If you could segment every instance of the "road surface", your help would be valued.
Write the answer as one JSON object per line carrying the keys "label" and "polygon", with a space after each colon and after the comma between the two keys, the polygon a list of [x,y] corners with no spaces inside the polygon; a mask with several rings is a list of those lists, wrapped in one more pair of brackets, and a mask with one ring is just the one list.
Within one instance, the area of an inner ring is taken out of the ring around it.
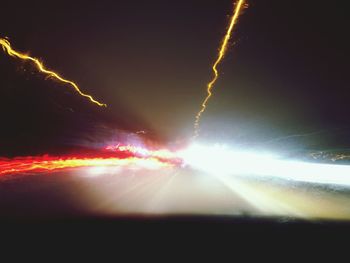
{"label": "road surface", "polygon": [[48,174],[37,174],[15,175],[5,177],[0,179],[0,217],[5,218],[26,218],[30,217],[37,218],[53,217],[62,218],[72,216],[202,216],[216,217],[223,216],[258,218],[272,217],[283,220],[303,219],[310,220],[320,219],[331,220],[350,220],[350,188],[304,183],[300,183],[268,178],[256,179],[245,176],[215,176],[185,168],[163,168],[159,170],[149,170],[133,168],[124,169],[112,168],[81,168],[68,171],[55,172]]}

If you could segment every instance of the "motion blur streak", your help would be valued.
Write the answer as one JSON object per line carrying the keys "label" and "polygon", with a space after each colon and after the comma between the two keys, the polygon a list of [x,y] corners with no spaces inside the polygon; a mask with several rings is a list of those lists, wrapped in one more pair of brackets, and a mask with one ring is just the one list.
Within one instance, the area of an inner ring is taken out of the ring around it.
{"label": "motion blur streak", "polygon": [[267,153],[257,153],[244,151],[232,150],[225,146],[215,145],[217,146],[207,146],[195,144],[180,153],[185,163],[194,168],[219,177],[227,175],[240,175],[256,177],[267,177],[278,178],[291,181],[297,181],[311,183],[328,184],[335,185],[350,186],[350,166],[345,165],[323,164],[303,162],[295,160],[285,160],[280,157]]}
{"label": "motion blur streak", "polygon": [[214,64],[212,68],[212,69],[214,73],[214,78],[208,83],[207,88],[207,96],[203,102],[202,105],[201,109],[197,114],[195,119],[194,128],[194,137],[198,137],[199,133],[199,128],[201,115],[203,114],[206,108],[208,102],[212,95],[212,90],[219,76],[219,73],[217,68],[222,61],[226,53],[228,47],[229,41],[231,38],[233,30],[238,21],[238,19],[245,5],[245,0],[239,0],[237,3],[226,34],[223,40],[222,45],[219,51],[217,59]]}
{"label": "motion blur streak", "polygon": [[236,194],[251,205],[258,211],[263,214],[271,216],[272,215],[278,216],[279,215],[285,215],[301,217],[305,218],[310,216],[303,213],[293,201],[288,199],[288,195],[280,195],[278,199],[276,195],[272,195],[268,193],[268,189],[259,187],[256,185],[239,180],[231,176],[223,175],[224,176],[213,175],[215,179],[221,182],[225,186],[232,191],[232,193]]}
{"label": "motion blur streak", "polygon": [[173,152],[169,150],[165,149],[150,150],[143,147],[141,147],[130,145],[111,145],[104,148],[108,151],[117,152],[127,153],[132,154],[139,157],[146,158],[144,157],[151,158],[156,158],[162,160],[172,160],[175,164],[175,162],[180,164],[182,162],[181,158],[179,158],[176,152]]}
{"label": "motion blur streak", "polygon": [[121,146],[107,146],[104,151],[100,151],[93,154],[62,156],[61,157],[45,155],[44,156],[20,157],[11,159],[5,158],[0,158],[0,176],[3,175],[31,172],[36,173],[59,170],[70,168],[87,167],[121,167],[130,166],[130,165],[148,169],[155,169],[177,165],[181,164],[181,160],[172,152],[165,150],[152,150],[134,146]]}
{"label": "motion blur streak", "polygon": [[96,100],[90,95],[83,93],[75,83],[69,80],[65,79],[55,72],[46,69],[42,62],[39,61],[39,59],[31,57],[30,56],[23,53],[21,53],[12,49],[10,42],[6,39],[0,38],[0,44],[5,52],[7,52],[10,56],[19,58],[23,60],[28,60],[34,63],[38,69],[39,71],[64,83],[67,84],[71,85],[80,95],[87,98],[93,103],[97,104],[97,105],[102,107],[102,106],[106,107],[108,105],[99,102]]}
{"label": "motion blur streak", "polygon": [[148,169],[156,169],[172,165],[154,158],[146,158],[130,157],[126,158],[108,157],[107,158],[101,157],[90,158],[68,157],[58,157],[44,156],[42,157],[30,157],[11,159],[6,159],[0,160],[0,176],[4,175],[26,173],[30,172],[35,173],[40,173],[70,168],[89,167],[124,167],[132,165]]}

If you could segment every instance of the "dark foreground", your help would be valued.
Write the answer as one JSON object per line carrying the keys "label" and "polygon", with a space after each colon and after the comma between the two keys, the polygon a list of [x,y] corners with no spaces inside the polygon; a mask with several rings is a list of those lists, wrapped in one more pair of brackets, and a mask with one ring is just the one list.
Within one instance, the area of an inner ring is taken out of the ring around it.
{"label": "dark foreground", "polygon": [[[56,259],[64,259],[73,254],[79,259],[86,258],[91,260],[90,255],[94,255],[95,262],[108,262],[112,259],[117,260],[121,258],[148,260],[160,259],[164,262],[171,259],[182,260],[190,255],[198,260],[202,258],[211,262],[226,262],[226,260],[235,258],[235,262],[245,262],[240,259],[263,259],[277,256],[278,262],[290,262],[280,259],[285,258],[297,260],[299,256],[311,255],[314,260],[322,255],[345,246],[350,234],[350,225],[345,222],[324,221],[320,222],[289,221],[272,218],[258,219],[254,218],[208,217],[178,217],[131,217],[75,218],[36,220],[1,220],[1,241],[2,249],[10,249],[15,257],[28,250],[25,255],[43,255],[47,253]],[[337,259],[339,254],[332,254],[331,259]],[[207,258],[208,253],[211,257]]]}
{"label": "dark foreground", "polygon": [[[96,171],[76,170],[69,173],[60,173],[12,177],[0,182],[0,238],[2,251],[13,250],[12,256],[20,255],[18,251],[28,250],[32,253],[43,253],[50,252],[50,258],[60,256],[67,248],[80,256],[85,256],[92,252],[102,251],[97,262],[106,262],[102,258],[107,253],[119,257],[120,253],[131,250],[128,256],[143,256],[140,251],[146,249],[150,257],[159,256],[166,251],[165,263],[169,259],[180,255],[183,249],[199,256],[217,249],[216,257],[228,252],[234,260],[238,255],[244,251],[244,256],[254,256],[261,252],[274,254],[283,252],[285,258],[303,251],[310,251],[311,247],[316,247],[315,256],[324,251],[347,244],[350,236],[349,209],[349,190],[306,185],[267,181],[255,182],[234,180],[231,189],[215,179],[189,171],[164,171],[160,173],[137,171],[119,174]],[[216,258],[210,262],[223,262]]]}

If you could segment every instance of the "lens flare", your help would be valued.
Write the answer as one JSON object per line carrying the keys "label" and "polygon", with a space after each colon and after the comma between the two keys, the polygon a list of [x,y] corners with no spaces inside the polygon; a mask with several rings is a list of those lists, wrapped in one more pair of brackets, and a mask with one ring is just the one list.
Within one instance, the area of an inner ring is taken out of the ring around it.
{"label": "lens flare", "polygon": [[202,115],[206,109],[207,105],[208,102],[212,95],[212,90],[219,76],[219,72],[217,67],[219,66],[226,54],[228,47],[229,41],[232,37],[232,33],[238,21],[238,19],[242,11],[245,6],[245,0],[239,0],[237,3],[226,34],[222,42],[221,48],[220,48],[217,59],[214,64],[212,68],[212,69],[214,73],[214,78],[208,83],[207,88],[207,96],[202,103],[201,108],[201,109],[197,114],[195,118],[194,129],[194,138],[198,137],[199,133],[200,120]]}
{"label": "lens flare", "polygon": [[35,64],[35,65],[39,71],[45,74],[49,77],[51,77],[65,84],[69,84],[72,88],[73,87],[76,92],[82,96],[87,98],[93,103],[97,105],[102,107],[106,107],[108,105],[98,102],[100,101],[95,100],[91,95],[86,94],[81,91],[77,84],[72,81],[65,79],[62,77],[57,73],[53,71],[46,69],[42,62],[39,61],[39,59],[35,58],[23,53],[21,53],[17,51],[12,48],[10,42],[6,39],[0,38],[0,44],[5,52],[10,56],[12,57],[16,57],[26,61],[30,61]]}

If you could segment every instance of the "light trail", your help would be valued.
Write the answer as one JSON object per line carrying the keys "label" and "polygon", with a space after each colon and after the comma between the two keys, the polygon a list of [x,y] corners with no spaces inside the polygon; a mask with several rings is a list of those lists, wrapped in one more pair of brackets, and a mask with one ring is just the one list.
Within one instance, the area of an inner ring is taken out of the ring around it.
{"label": "light trail", "polygon": [[152,168],[156,169],[164,167],[188,167],[192,169],[201,171],[205,174],[215,175],[216,177],[229,176],[233,178],[236,176],[247,176],[253,178],[277,178],[289,181],[293,181],[333,185],[350,186],[350,165],[324,164],[285,159],[279,156],[273,155],[271,153],[253,152],[232,149],[226,146],[220,145],[209,146],[197,144],[193,144],[183,149],[176,151],[172,151],[165,149],[156,149],[152,150],[141,146],[125,145],[107,146],[103,150],[92,154],[88,154],[60,156],[38,156],[22,157],[10,159],[6,158],[0,158],[0,175],[17,174],[32,172],[33,173],[42,173],[70,168],[89,167],[124,167],[132,165],[142,168]]}
{"label": "light trail", "polygon": [[225,36],[222,42],[221,48],[220,48],[217,59],[214,64],[212,68],[212,69],[214,73],[214,78],[208,83],[207,88],[207,96],[202,103],[200,111],[197,114],[195,118],[194,129],[194,138],[198,137],[199,133],[200,120],[202,115],[206,109],[207,105],[208,102],[212,95],[212,90],[219,76],[219,72],[217,68],[220,64],[225,56],[228,48],[229,41],[232,37],[232,33],[238,21],[238,19],[245,5],[246,0],[238,0],[234,9],[234,12]]}
{"label": "light trail", "polygon": [[157,159],[153,158],[144,159],[135,157],[131,157],[123,159],[114,157],[104,158],[100,157],[92,158],[66,157],[58,157],[45,156],[41,157],[33,157],[10,159],[0,160],[0,176],[13,174],[34,173],[42,173],[67,169],[71,168],[94,167],[124,167],[132,165],[148,169],[156,169],[169,166],[171,164],[164,163]]}
{"label": "light trail", "polygon": [[162,160],[171,160],[180,164],[183,161],[179,157],[177,153],[166,149],[159,149],[151,150],[144,147],[129,145],[123,145],[117,144],[119,145],[110,145],[105,148],[105,150],[115,152],[128,153],[133,155],[136,156],[144,158],[156,158]]}
{"label": "light trail", "polygon": [[90,95],[83,93],[80,89],[77,84],[72,81],[66,79],[61,76],[57,73],[53,71],[46,69],[42,62],[38,59],[17,51],[12,48],[10,42],[6,39],[0,38],[0,44],[5,52],[10,56],[19,58],[23,60],[30,61],[35,64],[38,70],[43,73],[49,76],[58,80],[63,83],[68,84],[72,87],[73,87],[76,92],[82,96],[89,99],[91,102],[97,105],[102,107],[106,107],[107,105],[96,100]]}
{"label": "light trail", "polygon": [[234,150],[224,146],[208,146],[195,144],[179,153],[185,164],[195,169],[200,170],[206,173],[218,176],[249,176],[257,178],[277,178],[289,181],[334,185],[350,186],[350,165],[323,164],[308,162],[304,162],[296,160],[286,160],[281,157],[273,155],[269,153],[260,153],[237,150]]}
{"label": "light trail", "polygon": [[48,156],[50,155],[38,156],[20,157],[11,159],[7,158],[0,158],[0,176],[12,174],[30,173],[41,173],[66,169],[70,168],[93,167],[123,167],[132,166],[149,169],[157,169],[165,167],[169,167],[180,164],[180,159],[165,150],[154,150],[154,151],[140,147],[128,146],[123,146],[113,147],[111,146],[102,151],[91,154],[87,154],[60,156]]}

